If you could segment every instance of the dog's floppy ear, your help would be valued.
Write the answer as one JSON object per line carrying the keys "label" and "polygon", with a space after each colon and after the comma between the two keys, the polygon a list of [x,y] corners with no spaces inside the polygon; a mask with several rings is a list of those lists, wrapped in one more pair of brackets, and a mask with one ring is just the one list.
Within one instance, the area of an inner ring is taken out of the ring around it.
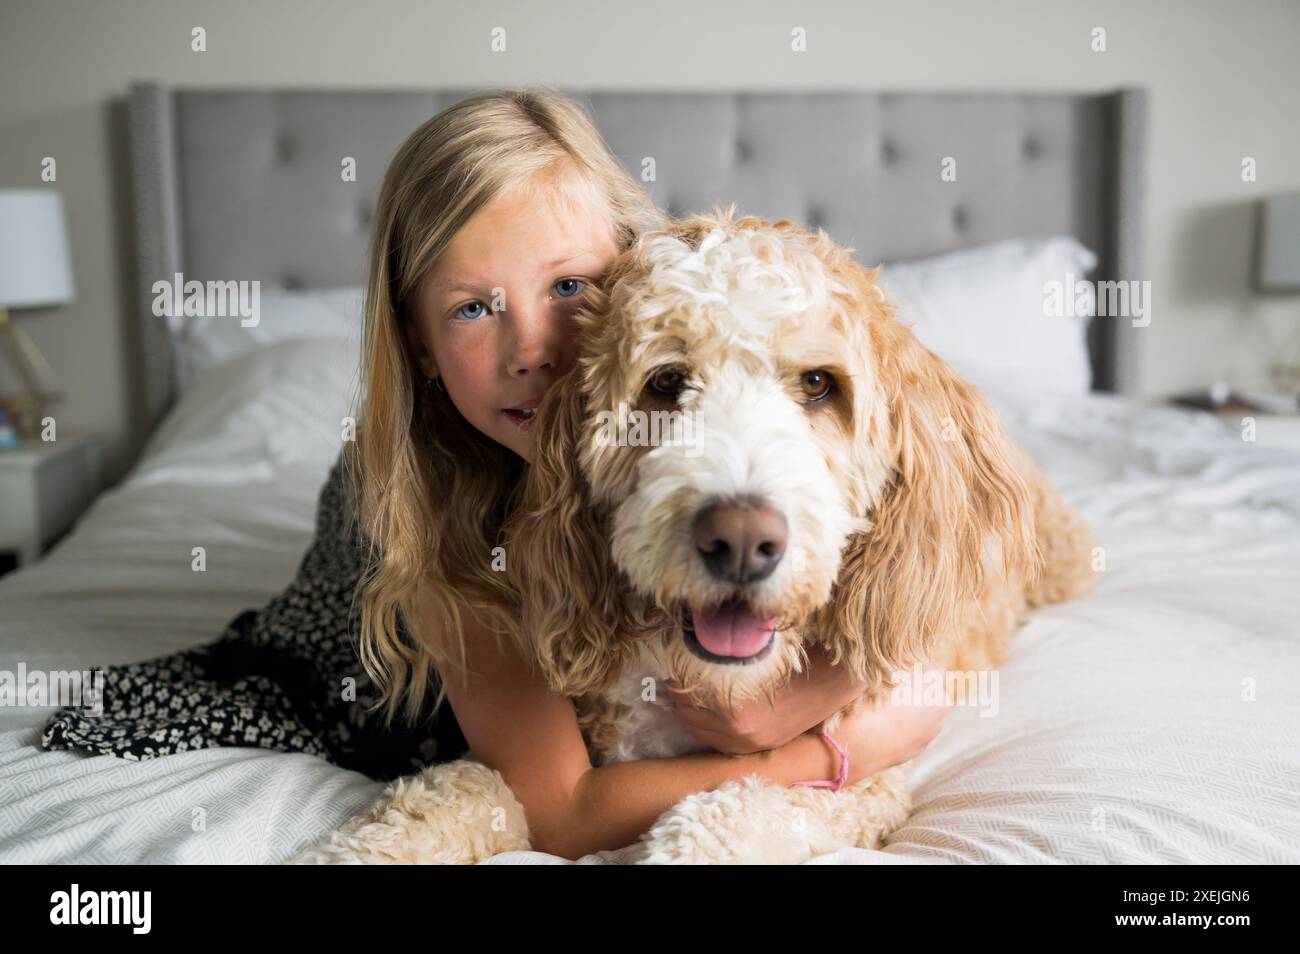
{"label": "dog's floppy ear", "polygon": [[874,372],[876,386],[855,399],[855,441],[892,469],[869,514],[873,528],[852,538],[844,553],[842,568],[824,625],[836,627],[838,633],[820,632],[827,645],[848,647],[848,664],[856,676],[872,686],[934,653],[942,641],[961,634],[962,614],[980,594],[988,566],[1022,579],[1036,576],[1039,565],[1032,496],[1023,474],[1029,458],[1011,441],[986,398],[925,347],[894,314],[894,305],[876,290],[873,273],[859,267],[856,285],[862,315],[855,315],[852,330],[862,358]]}
{"label": "dog's floppy ear", "polygon": [[524,479],[523,493],[506,530],[507,570],[521,600],[520,637],[554,690],[574,697],[603,687],[622,669],[631,651],[630,628],[621,583],[609,552],[606,517],[592,505],[588,485],[579,465],[586,402],[580,387],[579,371],[575,368],[556,382],[548,392],[533,424],[533,461]]}

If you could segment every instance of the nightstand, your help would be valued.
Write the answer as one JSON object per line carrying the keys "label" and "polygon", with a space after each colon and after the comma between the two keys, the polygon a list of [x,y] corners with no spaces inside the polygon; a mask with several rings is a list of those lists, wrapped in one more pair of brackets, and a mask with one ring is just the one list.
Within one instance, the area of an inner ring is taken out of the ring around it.
{"label": "nightstand", "polygon": [[63,435],[55,441],[25,440],[17,446],[0,449],[0,554],[14,557],[19,567],[36,560],[73,525],[99,491],[100,471],[99,448],[92,438],[81,435]]}

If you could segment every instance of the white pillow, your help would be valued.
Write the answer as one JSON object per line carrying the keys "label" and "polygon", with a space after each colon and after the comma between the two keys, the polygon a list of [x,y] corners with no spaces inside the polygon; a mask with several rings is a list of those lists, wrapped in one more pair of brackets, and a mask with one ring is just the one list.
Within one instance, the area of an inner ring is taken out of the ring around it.
{"label": "white pillow", "polygon": [[[885,265],[881,270],[881,282],[899,304],[899,318],[912,326],[920,341],[977,386],[987,389],[1007,384],[1028,389],[1083,394],[1091,388],[1091,373],[1086,340],[1087,321],[1095,312],[1095,293],[1092,284],[1076,287],[1097,264],[1097,256],[1071,236],[1007,240],[907,262]],[[1064,315],[1054,314],[1046,285],[1052,281],[1063,291]]]}
{"label": "white pillow", "polygon": [[255,323],[233,316],[188,316],[176,322],[177,327],[172,339],[175,350],[179,393],[185,393],[212,369],[277,342],[307,339],[341,339],[351,343],[358,354],[361,339],[364,290],[361,286],[343,286],[337,288],[297,292],[283,291],[260,292]]}
{"label": "white pillow", "polygon": [[354,416],[358,397],[358,356],[355,347],[344,337],[315,337],[274,342],[204,372],[174,406],[152,436],[144,457],[151,480],[174,479],[183,471],[184,479],[209,484],[271,479],[278,468],[300,459],[323,462],[328,469],[344,440],[344,418]]}

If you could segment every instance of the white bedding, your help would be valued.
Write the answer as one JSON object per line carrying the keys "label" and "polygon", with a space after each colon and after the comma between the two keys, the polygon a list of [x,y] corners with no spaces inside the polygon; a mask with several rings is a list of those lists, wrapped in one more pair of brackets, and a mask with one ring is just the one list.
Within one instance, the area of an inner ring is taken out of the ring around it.
{"label": "white bedding", "polygon": [[[1255,447],[1211,417],[1098,396],[1049,398],[993,395],[1012,430],[1093,523],[1107,563],[1093,596],[1039,612],[1017,636],[1012,657],[1001,673],[998,717],[957,708],[914,772],[915,812],[881,852],[845,848],[814,863],[870,863],[906,861],[1300,863],[1300,453]],[[128,480],[96,501],[72,534],[40,564],[0,579],[0,669],[68,669],[145,659],[213,640],[237,612],[262,605],[290,580],[309,542],[317,494],[339,449],[340,425],[354,387],[351,347],[331,340],[280,342],[198,382],[167,421]],[[382,785],[313,757],[247,749],[210,749],[139,763],[39,749],[39,730],[51,709],[0,708],[0,862],[279,862],[320,837],[381,792]],[[553,856],[526,852],[498,856],[493,863],[564,863]],[[206,572],[190,569],[194,546],[207,548]],[[1242,699],[1251,679],[1255,702]]]}

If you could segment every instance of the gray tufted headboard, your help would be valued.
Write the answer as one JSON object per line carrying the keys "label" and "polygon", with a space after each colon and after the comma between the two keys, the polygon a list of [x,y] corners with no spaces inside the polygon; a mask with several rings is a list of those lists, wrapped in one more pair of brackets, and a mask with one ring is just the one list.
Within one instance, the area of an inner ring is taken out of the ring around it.
{"label": "gray tufted headboard", "polygon": [[[917,257],[1002,238],[1070,233],[1099,254],[1098,280],[1140,279],[1146,94],[1138,90],[1099,94],[763,93],[606,93],[572,90],[586,104],[613,151],[638,178],[643,157],[655,157],[656,181],[646,185],[658,205],[676,214],[735,200],[742,211],[821,226],[868,264]],[[260,279],[264,288],[320,288],[364,283],[371,211],[386,164],[402,140],[429,116],[473,91],[188,91],[140,83],[129,91],[129,127],[147,403],[155,422],[173,397],[171,351],[164,322],[151,314],[152,283],[182,271],[187,279]],[[1129,391],[1135,389],[1136,349],[1126,321],[1094,319],[1089,336],[1096,390]],[[948,155],[958,160],[957,181],[940,181],[940,162]],[[342,182],[340,162],[355,156],[358,182]]]}

